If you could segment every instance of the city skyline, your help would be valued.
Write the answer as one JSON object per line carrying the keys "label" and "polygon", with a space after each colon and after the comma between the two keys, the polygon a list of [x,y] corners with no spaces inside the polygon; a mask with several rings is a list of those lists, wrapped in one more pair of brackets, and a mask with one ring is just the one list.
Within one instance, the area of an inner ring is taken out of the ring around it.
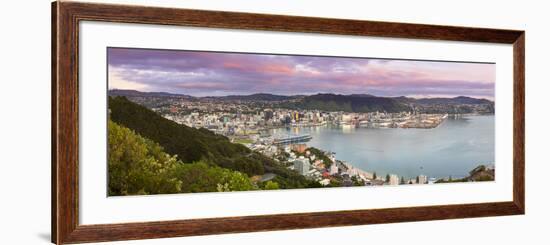
{"label": "city skyline", "polygon": [[115,48],[108,48],[109,89],[128,89],[146,92],[166,92],[200,97],[209,96],[246,95],[260,93],[267,93],[279,95],[308,95],[320,93],[351,94],[368,94],[387,97],[404,96],[418,98],[451,97],[464,96],[494,100],[495,64],[433,61],[399,60],[372,58],[359,58],[291,55],[280,55],[191,51]]}

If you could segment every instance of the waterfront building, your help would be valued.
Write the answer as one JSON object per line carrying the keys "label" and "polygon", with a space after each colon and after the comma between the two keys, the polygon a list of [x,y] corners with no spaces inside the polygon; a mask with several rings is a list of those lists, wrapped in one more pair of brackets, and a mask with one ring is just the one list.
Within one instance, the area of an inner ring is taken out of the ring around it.
{"label": "waterfront building", "polygon": [[344,114],[343,116],[342,114],[342,119],[340,120],[344,123],[350,123],[352,119],[352,116],[348,114]]}
{"label": "waterfront building", "polygon": [[428,182],[428,177],[424,175],[419,175],[418,178],[418,184],[427,184]]}
{"label": "waterfront building", "polygon": [[300,116],[299,112],[293,112],[293,120],[294,118],[295,122],[298,122],[300,118]]}
{"label": "waterfront building", "polygon": [[389,185],[399,185],[399,177],[397,175],[393,174],[391,174],[389,180]]}
{"label": "waterfront building", "polygon": [[330,166],[330,175],[333,175],[338,174],[339,170],[338,166],[337,166],[336,162],[332,162],[334,163]]}
{"label": "waterfront building", "polygon": [[291,146],[292,150],[293,150],[299,153],[304,153],[306,151],[307,147],[307,145],[305,144],[294,144]]}
{"label": "waterfront building", "polygon": [[273,111],[270,109],[265,109],[263,113],[264,115],[264,120],[267,121],[272,119],[274,115]]}
{"label": "waterfront building", "polygon": [[298,159],[294,160],[294,169],[299,173],[302,175],[307,175],[310,169],[310,165],[309,160],[305,158],[302,156],[301,155]]}

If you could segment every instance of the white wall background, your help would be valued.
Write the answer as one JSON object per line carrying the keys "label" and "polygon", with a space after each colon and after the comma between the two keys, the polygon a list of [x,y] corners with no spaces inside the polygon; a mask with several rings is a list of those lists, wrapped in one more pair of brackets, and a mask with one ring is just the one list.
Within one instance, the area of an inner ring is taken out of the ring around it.
{"label": "white wall background", "polygon": [[[453,244],[493,244],[526,243],[545,244],[548,229],[549,207],[550,159],[546,149],[548,138],[548,91],[550,87],[547,75],[547,58],[550,54],[550,32],[546,24],[550,19],[545,1],[409,1],[405,0],[367,1],[354,0],[320,1],[311,0],[221,1],[210,0],[196,1],[166,1],[126,0],[125,3],[148,3],[158,5],[190,8],[358,19],[518,29],[526,29],[526,96],[527,110],[526,114],[527,188],[526,192],[527,214],[523,216],[499,217],[362,226],[238,234],[122,242],[111,244],[289,244],[343,244],[347,243],[416,244],[436,243]],[[48,244],[50,224],[50,3],[45,0],[11,1],[4,3],[0,11],[2,36],[0,40],[0,110],[1,114],[0,123],[0,193],[2,197],[0,203],[0,244]]]}

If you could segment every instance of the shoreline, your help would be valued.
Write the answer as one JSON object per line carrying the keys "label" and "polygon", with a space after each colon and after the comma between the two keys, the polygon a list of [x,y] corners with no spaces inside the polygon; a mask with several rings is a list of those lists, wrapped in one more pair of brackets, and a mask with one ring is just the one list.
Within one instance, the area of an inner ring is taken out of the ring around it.
{"label": "shoreline", "polygon": [[[403,177],[407,180],[413,179],[418,176],[426,176],[426,178],[434,181],[444,179],[448,179],[449,175],[454,179],[461,179],[469,177],[468,173],[471,169],[465,169],[463,173],[457,174],[452,174],[428,175],[424,173],[420,172],[419,174],[400,174],[395,172],[389,171],[385,172],[374,169],[361,167],[357,166],[356,162],[341,159],[337,158],[338,152],[333,149],[325,149],[319,146],[311,145],[309,141],[304,143],[309,147],[314,147],[325,152],[332,153],[336,161],[344,163],[346,166],[359,172],[364,172],[366,177],[372,176],[373,173],[377,173],[379,176],[388,174],[392,175],[392,174],[396,175],[400,178]],[[306,126],[282,127],[274,128],[277,129],[285,128],[290,129],[298,129],[303,128],[308,129],[321,127],[326,128],[343,129],[335,125],[326,125],[318,126]],[[494,114],[462,114],[458,116],[461,118],[472,117],[494,117]],[[474,168],[479,165],[494,165],[494,162],[487,162],[481,161],[476,165],[472,165],[472,169]],[[439,124],[438,123],[437,129],[442,124],[448,120],[455,120],[453,115],[451,115]],[[374,128],[377,129],[392,129],[390,128]],[[363,128],[366,129],[375,129],[373,128]],[[409,127],[404,129],[410,129]],[[364,129],[362,128],[356,128],[359,129]]]}

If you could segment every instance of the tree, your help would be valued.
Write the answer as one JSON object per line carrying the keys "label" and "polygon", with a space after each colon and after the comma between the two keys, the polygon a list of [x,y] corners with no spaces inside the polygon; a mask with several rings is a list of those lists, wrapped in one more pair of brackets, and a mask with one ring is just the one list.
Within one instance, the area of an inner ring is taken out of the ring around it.
{"label": "tree", "polygon": [[210,166],[203,162],[198,162],[196,163],[179,165],[173,172],[173,176],[182,182],[181,188],[183,193],[215,192],[218,191],[224,192],[233,191],[244,191],[257,189],[246,175],[246,174],[214,166]]}
{"label": "tree", "polygon": [[181,191],[181,181],[169,175],[177,165],[181,163],[176,158],[165,153],[159,145],[134,133],[134,132],[111,121],[108,121],[108,153],[109,187],[108,189],[109,195],[134,195],[138,194],[177,193]]}
{"label": "tree", "polygon": [[352,176],[351,179],[353,183],[354,186],[363,186],[365,185],[363,180],[356,176]]}
{"label": "tree", "polygon": [[185,164],[163,151],[163,148],[156,143],[137,134],[131,130],[109,120],[108,125],[109,152],[108,156],[109,178],[109,195],[135,195],[201,192],[230,191],[240,191],[257,189],[246,174],[215,166],[210,166],[203,162]]}
{"label": "tree", "polygon": [[390,182],[390,176],[388,173],[386,176],[386,182]]}
{"label": "tree", "polygon": [[402,185],[406,183],[404,178],[405,177],[401,176],[400,183]]}
{"label": "tree", "polygon": [[268,183],[267,181],[264,187],[265,190],[274,190],[279,189],[279,187],[278,183],[272,181],[268,181]]}
{"label": "tree", "polygon": [[[219,167],[223,169],[240,172],[244,175],[238,178],[246,178],[256,175],[262,175],[267,172],[278,175],[273,181],[278,183],[280,188],[284,189],[307,188],[314,188],[320,185],[317,181],[308,179],[274,160],[260,153],[255,152],[240,144],[231,143],[227,137],[216,134],[204,128],[198,129],[188,127],[167,119],[155,112],[124,97],[109,97],[109,119],[119,125],[129,129],[142,137],[158,144],[164,152],[169,154],[185,165],[190,165],[201,162],[210,167]],[[204,187],[208,186],[208,191],[218,191],[217,183],[208,182]],[[182,192],[195,191],[201,188],[184,187]],[[185,166],[186,170],[191,172],[190,167]],[[223,185],[219,190],[227,190]],[[186,182],[184,178],[178,178],[184,182]],[[251,188],[247,184],[244,189]]]}
{"label": "tree", "polygon": [[373,174],[373,179],[377,179],[377,174],[375,171]]}
{"label": "tree", "polygon": [[419,176],[416,177],[416,182],[417,184],[421,184],[420,181]]}
{"label": "tree", "polygon": [[198,129],[185,126],[164,118],[155,112],[130,101],[124,97],[109,97],[110,119],[115,122],[136,132],[142,136],[158,143],[168,153],[174,155],[183,162],[190,163],[200,161],[243,172],[250,176],[264,174],[263,163],[265,157],[252,151],[243,145],[231,143],[225,136],[218,135],[204,128]]}
{"label": "tree", "polygon": [[342,182],[340,181],[335,179],[331,179],[329,185],[327,186],[332,187],[340,187],[342,186]]}

